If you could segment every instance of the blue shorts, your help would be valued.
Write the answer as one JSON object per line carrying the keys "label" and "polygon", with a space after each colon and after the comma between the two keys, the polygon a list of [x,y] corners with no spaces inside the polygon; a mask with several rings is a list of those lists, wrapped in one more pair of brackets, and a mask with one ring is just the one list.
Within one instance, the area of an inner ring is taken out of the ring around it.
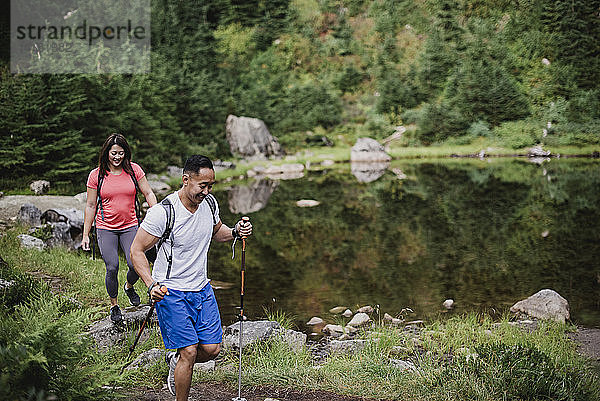
{"label": "blue shorts", "polygon": [[222,331],[221,320],[215,296],[211,285],[209,283],[199,291],[184,291],[168,289],[169,294],[156,304],[157,315],[164,344],[166,349],[177,349],[196,344],[220,344],[222,340]]}

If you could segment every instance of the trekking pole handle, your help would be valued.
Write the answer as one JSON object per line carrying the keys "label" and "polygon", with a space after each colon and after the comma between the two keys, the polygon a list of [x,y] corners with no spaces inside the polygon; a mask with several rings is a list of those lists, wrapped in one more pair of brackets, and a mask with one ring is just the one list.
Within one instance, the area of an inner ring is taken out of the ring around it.
{"label": "trekking pole handle", "polygon": [[[243,216],[241,219],[242,222],[245,223],[249,223],[250,219],[248,216]],[[242,239],[246,239],[248,237],[244,235],[243,234]]]}

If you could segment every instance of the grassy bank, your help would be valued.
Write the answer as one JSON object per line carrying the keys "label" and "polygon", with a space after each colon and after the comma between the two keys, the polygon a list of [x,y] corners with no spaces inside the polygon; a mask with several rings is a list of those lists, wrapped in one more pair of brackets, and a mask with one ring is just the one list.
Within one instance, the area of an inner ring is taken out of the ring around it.
{"label": "grassy bank", "polygon": [[[597,366],[575,352],[575,344],[566,338],[565,332],[573,328],[558,324],[542,324],[531,333],[510,323],[507,318],[497,323],[482,315],[468,315],[430,322],[419,328],[391,327],[378,324],[361,331],[356,338],[367,340],[365,347],[353,353],[342,353],[316,360],[308,349],[295,353],[283,342],[275,340],[255,346],[244,355],[243,386],[265,385],[303,389],[317,389],[380,399],[438,400],[498,400],[521,399],[595,400],[600,398],[600,376]],[[57,249],[42,252],[25,250],[18,245],[16,237],[25,228],[13,228],[0,238],[1,257],[7,262],[0,270],[0,279],[17,281],[17,287],[0,291],[3,307],[0,313],[0,353],[3,357],[0,373],[0,387],[11,394],[56,394],[59,399],[110,399],[116,397],[108,390],[101,390],[101,386],[142,387],[162,388],[167,369],[162,361],[142,372],[130,371],[119,377],[118,371],[126,357],[129,343],[104,354],[98,354],[91,343],[79,335],[91,321],[106,316],[108,308],[104,287],[104,267],[101,261],[90,260],[88,255]],[[215,381],[234,388],[237,381],[237,354],[223,351],[214,371],[195,373],[195,381]],[[136,355],[152,347],[163,348],[157,329],[152,327],[150,339],[137,345]],[[52,294],[46,285],[30,278],[28,271],[55,277]],[[415,369],[406,371],[398,366],[399,360],[410,362]],[[45,380],[32,381],[32,373]],[[279,319],[285,324],[285,316],[280,314]]]}
{"label": "grassy bank", "polygon": [[[479,138],[471,143],[463,145],[455,144],[441,144],[429,146],[402,146],[401,143],[396,144],[392,143],[387,149],[388,154],[395,160],[408,159],[443,158],[456,157],[479,157],[481,151],[485,152],[485,157],[526,157],[530,147],[515,149],[505,146],[499,145],[497,141],[484,138]],[[301,163],[305,165],[317,166],[326,161],[332,161],[336,163],[345,163],[350,162],[351,152],[351,145],[338,145],[333,147],[320,147],[303,149],[280,160],[257,161],[248,162],[243,160],[232,160],[235,165],[235,169],[229,169],[217,172],[217,178],[221,181],[245,176],[249,170],[257,166],[278,165],[290,163]],[[596,152],[600,151],[600,147],[595,145],[588,145],[584,146],[544,146],[544,150],[550,150],[552,157],[590,157]]]}

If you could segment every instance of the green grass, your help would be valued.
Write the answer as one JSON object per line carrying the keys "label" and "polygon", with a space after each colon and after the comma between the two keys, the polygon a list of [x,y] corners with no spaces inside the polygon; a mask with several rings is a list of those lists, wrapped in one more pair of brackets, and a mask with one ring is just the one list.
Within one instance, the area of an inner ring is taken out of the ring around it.
{"label": "green grass", "polygon": [[[395,160],[410,159],[443,158],[454,156],[476,156],[483,150],[488,157],[514,156],[526,156],[530,147],[515,149],[501,144],[495,139],[480,137],[469,144],[460,145],[449,143],[426,146],[403,146],[399,143],[392,143],[388,148],[388,154]],[[339,164],[350,162],[351,146],[341,146],[308,148],[278,160],[258,161],[247,162],[242,160],[231,160],[236,164],[236,168],[217,172],[217,178],[219,182],[239,179],[243,179],[249,170],[257,166],[279,165],[293,163],[307,164],[313,169],[318,169],[320,164],[326,160],[331,160]],[[544,150],[550,150],[553,156],[590,156],[595,152],[600,151],[600,147],[596,145],[574,146],[558,145],[556,146],[544,146]]]}
{"label": "green grass", "polygon": [[[589,362],[575,353],[573,344],[565,338],[565,325],[547,323],[531,335],[505,321],[495,326],[488,318],[469,315],[431,324],[424,329],[421,343],[411,334],[391,327],[377,327],[363,337],[377,338],[360,351],[350,355],[334,354],[323,365],[315,365],[307,351],[292,354],[284,343],[274,340],[256,347],[244,356],[243,385],[267,384],[304,389],[318,389],[378,399],[441,400],[499,400],[512,399],[595,400],[600,396],[598,375],[593,370]],[[409,360],[417,366],[417,372],[407,372],[395,367],[389,359]],[[211,379],[231,381],[235,379],[235,371]],[[227,355],[228,363],[235,364],[235,354]]]}
{"label": "green grass", "polygon": [[[378,399],[441,400],[479,400],[486,401],[527,399],[578,400],[595,400],[600,398],[600,377],[597,368],[589,361],[575,352],[575,345],[564,335],[571,327],[554,323],[544,323],[531,334],[509,323],[508,316],[496,324],[487,316],[471,314],[427,323],[418,336],[398,328],[377,325],[361,332],[360,338],[370,340],[362,350],[349,354],[335,354],[317,363],[306,348],[294,353],[286,343],[277,338],[244,350],[243,386],[266,385],[311,390],[320,390]],[[82,330],[91,321],[106,316],[108,303],[104,285],[104,266],[101,260],[92,261],[87,254],[57,249],[42,251],[22,250],[15,237],[25,229],[18,227],[9,230],[0,240],[3,259],[20,274],[29,271],[39,271],[62,278],[62,294],[50,298],[40,297],[24,315],[32,319],[12,319],[0,314],[2,327],[6,328],[5,337],[31,343],[37,334],[52,335],[44,327],[66,327],[63,341],[71,341],[75,348],[83,346],[74,330]],[[125,388],[144,387],[161,388],[168,369],[162,361],[142,371],[127,371],[119,378],[118,373],[136,333],[131,333],[123,346],[116,347],[107,354],[98,354],[90,344],[82,360],[66,359],[69,364],[85,363],[85,369],[61,379],[62,385],[70,385],[73,380],[86,379],[88,384],[118,385]],[[225,349],[219,358],[218,369],[208,372],[196,372],[193,380],[218,382],[234,387],[237,382],[237,353]],[[163,347],[158,328],[152,327],[147,330],[151,338],[138,344],[132,359],[147,349]],[[57,320],[65,298],[73,296],[84,303],[84,309],[69,312],[70,320]],[[284,312],[265,310],[266,318],[277,321],[284,327],[290,327],[291,317]],[[394,366],[392,359],[410,361],[416,366],[417,372],[404,371]],[[93,397],[102,398],[108,395],[100,392]],[[26,332],[24,337],[10,334]]]}

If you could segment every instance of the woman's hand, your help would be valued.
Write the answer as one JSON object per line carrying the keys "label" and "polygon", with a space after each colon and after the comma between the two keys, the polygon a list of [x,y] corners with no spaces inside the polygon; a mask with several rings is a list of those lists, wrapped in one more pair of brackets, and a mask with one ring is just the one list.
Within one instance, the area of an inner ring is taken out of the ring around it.
{"label": "woman's hand", "polygon": [[90,239],[88,235],[84,235],[83,237],[82,235],[81,248],[85,251],[89,251],[90,249]]}

